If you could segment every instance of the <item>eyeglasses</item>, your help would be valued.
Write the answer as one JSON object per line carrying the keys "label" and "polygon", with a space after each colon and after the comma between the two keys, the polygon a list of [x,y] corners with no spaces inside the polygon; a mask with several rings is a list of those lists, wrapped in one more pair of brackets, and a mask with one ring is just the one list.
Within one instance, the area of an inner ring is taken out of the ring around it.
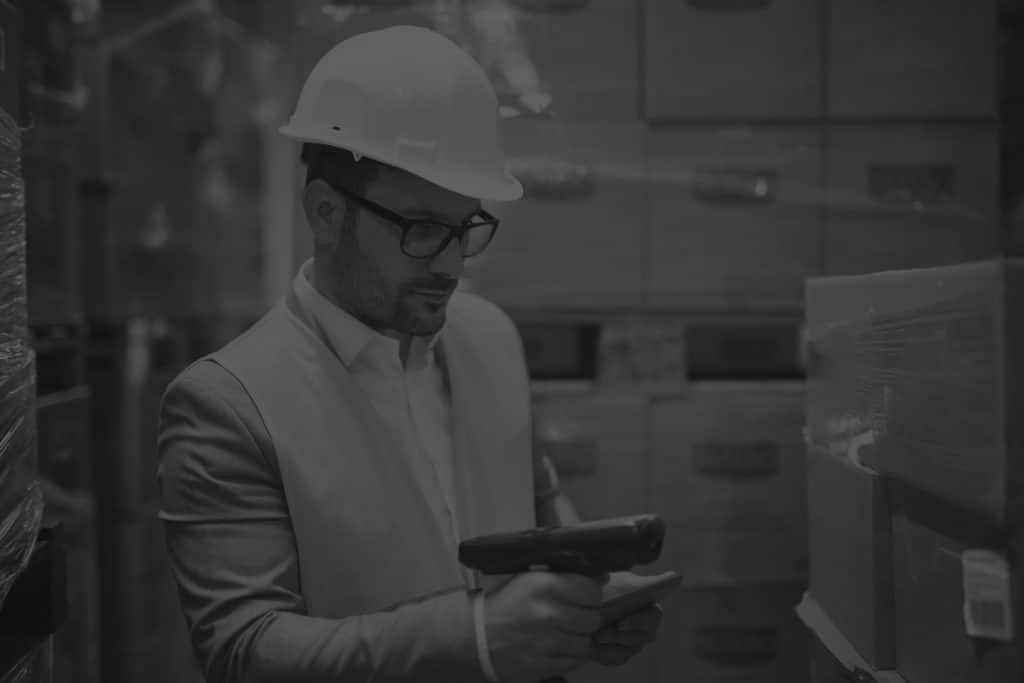
{"label": "eyeglasses", "polygon": [[418,259],[427,259],[432,258],[443,252],[453,240],[458,239],[462,248],[462,255],[467,258],[479,255],[491,242],[501,221],[482,208],[466,222],[459,226],[436,221],[408,218],[333,183],[329,183],[332,188],[363,208],[401,227],[401,250],[408,256]]}

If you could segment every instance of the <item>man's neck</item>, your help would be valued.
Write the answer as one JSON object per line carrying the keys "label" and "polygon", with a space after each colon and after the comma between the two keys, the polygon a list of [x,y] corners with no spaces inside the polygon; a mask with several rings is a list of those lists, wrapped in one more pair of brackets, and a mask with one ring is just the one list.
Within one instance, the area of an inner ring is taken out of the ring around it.
{"label": "man's neck", "polygon": [[406,366],[413,340],[412,335],[376,325],[359,315],[341,302],[338,297],[334,295],[326,284],[327,278],[321,274],[314,261],[314,266],[312,270],[313,278],[311,284],[315,290],[334,305],[361,322],[369,328],[382,335],[399,341],[399,354],[402,365]]}

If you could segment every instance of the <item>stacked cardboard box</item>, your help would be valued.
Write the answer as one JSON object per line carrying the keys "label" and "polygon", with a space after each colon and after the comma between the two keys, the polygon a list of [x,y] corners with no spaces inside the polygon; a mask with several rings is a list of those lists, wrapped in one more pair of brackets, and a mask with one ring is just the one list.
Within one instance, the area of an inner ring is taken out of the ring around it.
{"label": "stacked cardboard box", "polygon": [[700,683],[802,683],[808,679],[808,639],[792,608],[800,595],[800,587],[791,585],[733,585],[683,590],[666,604],[662,631],[655,649],[655,681],[662,683],[689,681]]}
{"label": "stacked cardboard box", "polygon": [[1014,417],[1021,401],[1024,263],[1010,260],[810,281],[807,294],[809,370],[807,435],[815,452],[810,461],[811,597],[871,668],[895,670],[909,682],[1018,681],[1024,676],[1024,587],[1020,567],[1024,545],[1023,479],[1020,424]]}
{"label": "stacked cardboard box", "polygon": [[797,328],[790,321],[719,317],[713,320],[657,314],[597,317],[581,314],[577,328],[532,315],[533,323],[523,322],[528,364],[546,379],[535,383],[535,419],[538,442],[557,468],[563,489],[584,520],[651,512],[661,515],[669,525],[661,561],[640,573],[674,570],[684,577],[685,587],[664,603],[664,624],[658,644],[624,672],[588,668],[569,680],[673,681],[679,678],[713,681],[805,680],[808,645],[791,610],[806,586],[807,558],[804,458],[801,432],[804,399],[802,383],[792,378],[797,366]]}
{"label": "stacked cardboard box", "polygon": [[876,474],[846,459],[810,450],[807,457],[810,565],[810,593],[855,650],[877,671],[895,667],[896,649],[893,614],[895,609],[892,581],[892,532],[886,493],[882,479]]}
{"label": "stacked cardboard box", "polygon": [[650,510],[664,517],[667,527],[665,546],[658,568],[673,569],[683,576],[685,589],[666,604],[663,633],[656,647],[656,680],[663,683],[679,680],[718,681],[805,680],[808,665],[806,645],[791,610],[806,585],[807,555],[804,460],[801,435],[803,388],[799,382],[747,382],[695,382],[678,396],[655,399],[651,411],[651,487]]}
{"label": "stacked cardboard box", "polygon": [[810,683],[907,683],[904,679],[893,671],[876,671],[849,641],[817,601],[810,597],[805,597],[797,609],[800,618],[812,638],[810,674]]}
{"label": "stacked cardboard box", "polygon": [[804,456],[800,430],[804,390],[798,383],[772,387],[754,383],[732,383],[722,385],[694,386],[681,397],[656,401],[652,411],[652,446],[651,509],[665,518],[668,527],[664,561],[683,574],[686,584],[693,587],[781,582],[803,583],[806,579],[806,536]]}

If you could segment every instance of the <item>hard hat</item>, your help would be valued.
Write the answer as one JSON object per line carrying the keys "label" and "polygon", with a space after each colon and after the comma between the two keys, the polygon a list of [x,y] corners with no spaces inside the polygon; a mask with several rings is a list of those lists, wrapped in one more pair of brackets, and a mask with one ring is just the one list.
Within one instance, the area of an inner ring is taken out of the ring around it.
{"label": "hard hat", "polygon": [[343,148],[409,172],[459,194],[485,200],[512,200],[522,197],[522,186],[506,168],[500,141],[500,120],[497,96],[482,67],[448,38],[428,29],[411,26],[396,26],[360,34],[339,43],[320,59],[305,82],[292,117],[279,131],[292,139]]}

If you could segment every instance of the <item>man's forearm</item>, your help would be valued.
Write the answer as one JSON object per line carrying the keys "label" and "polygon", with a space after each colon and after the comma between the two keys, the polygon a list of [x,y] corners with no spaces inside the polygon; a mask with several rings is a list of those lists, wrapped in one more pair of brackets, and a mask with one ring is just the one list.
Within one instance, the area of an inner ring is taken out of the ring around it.
{"label": "man's forearm", "polygon": [[468,595],[454,593],[435,598],[425,603],[407,605],[390,612],[338,620],[315,618],[288,612],[270,613],[245,632],[213,667],[214,680],[251,683],[273,683],[286,680],[307,683],[353,683],[370,679],[391,682],[415,680],[455,680],[485,683],[485,677],[478,665]]}

